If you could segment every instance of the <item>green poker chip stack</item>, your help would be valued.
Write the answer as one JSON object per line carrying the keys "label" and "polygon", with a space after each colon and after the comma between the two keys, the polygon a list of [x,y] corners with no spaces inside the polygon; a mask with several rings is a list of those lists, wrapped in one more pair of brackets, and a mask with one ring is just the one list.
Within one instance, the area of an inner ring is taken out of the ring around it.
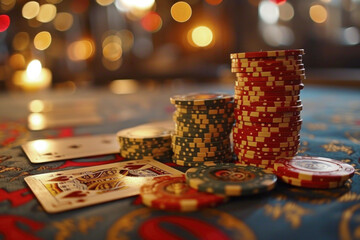
{"label": "green poker chip stack", "polygon": [[155,123],[140,125],[136,127],[124,129],[118,132],[117,136],[120,146],[120,152],[121,156],[127,159],[153,159],[161,161],[171,159],[172,155],[171,139],[171,135],[174,130],[174,126],[173,122],[163,122],[159,123]]}
{"label": "green poker chip stack", "polygon": [[172,146],[173,154],[172,158],[173,162],[179,165],[189,167],[200,166],[205,163],[218,163],[232,161],[232,151],[229,137],[234,123],[234,104],[232,95],[220,93],[192,93],[185,95],[176,95],[170,98],[170,102],[175,105],[176,110],[173,114],[173,119],[175,122],[175,129],[172,135]]}

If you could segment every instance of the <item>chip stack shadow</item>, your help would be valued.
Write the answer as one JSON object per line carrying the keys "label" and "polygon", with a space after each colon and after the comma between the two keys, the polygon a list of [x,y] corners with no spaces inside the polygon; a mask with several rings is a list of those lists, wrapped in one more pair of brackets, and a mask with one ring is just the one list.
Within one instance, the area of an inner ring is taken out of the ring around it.
{"label": "chip stack shadow", "polygon": [[234,104],[232,95],[220,93],[192,93],[185,95],[177,95],[170,98],[170,102],[176,106],[176,110],[173,115],[173,119],[175,122],[175,130],[172,136],[173,162],[179,165],[191,167],[201,165],[205,162],[227,162],[232,159],[232,151],[230,143],[230,135],[234,121],[234,114],[233,112]]}
{"label": "chip stack shadow", "polygon": [[236,122],[233,130],[234,152],[238,157],[239,162],[255,166],[272,169],[274,162],[278,159],[285,159],[296,156],[300,142],[300,132],[302,121],[300,114],[303,106],[300,97],[300,91],[304,86],[301,80],[305,79],[305,70],[302,61],[303,49],[294,49],[292,50],[264,51],[258,52],[234,53],[230,54],[231,62],[231,70],[236,74],[235,89],[235,102],[234,113]]}

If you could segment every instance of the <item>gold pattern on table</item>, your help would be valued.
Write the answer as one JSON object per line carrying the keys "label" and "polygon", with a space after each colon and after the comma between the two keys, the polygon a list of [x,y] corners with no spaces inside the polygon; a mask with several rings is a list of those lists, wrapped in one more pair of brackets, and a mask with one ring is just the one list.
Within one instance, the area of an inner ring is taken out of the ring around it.
{"label": "gold pattern on table", "polygon": [[347,192],[347,193],[343,195],[336,200],[339,202],[344,202],[359,201],[360,199],[360,194],[353,192]]}
{"label": "gold pattern on table", "polygon": [[321,147],[322,147],[328,152],[343,152],[349,154],[347,155],[351,155],[353,152],[352,148],[339,143],[339,141],[331,141],[330,143],[322,145]]}
{"label": "gold pattern on table", "polygon": [[360,131],[356,131],[358,132],[345,132],[345,136],[351,141],[356,144],[360,144]]}
{"label": "gold pattern on table", "polygon": [[342,240],[360,239],[360,226],[359,222],[360,214],[360,204],[358,203],[348,208],[344,211],[343,212],[340,220],[339,229],[339,238]]}
{"label": "gold pattern on table", "polygon": [[269,204],[265,205],[265,211],[267,215],[269,215],[275,220],[279,219],[280,217],[284,217],[286,221],[290,223],[292,228],[296,228],[300,227],[301,223],[301,218],[306,215],[308,215],[312,213],[312,211],[304,208],[294,203],[289,202],[284,205],[277,204],[273,206]]}
{"label": "gold pattern on table", "polygon": [[94,217],[84,218],[80,218],[79,220],[69,219],[62,220],[61,222],[55,222],[52,224],[58,231],[55,236],[55,240],[65,240],[71,237],[72,233],[79,232],[85,235],[88,234],[89,230],[90,229],[95,227],[97,222],[101,221],[103,217],[99,217],[93,216]]}

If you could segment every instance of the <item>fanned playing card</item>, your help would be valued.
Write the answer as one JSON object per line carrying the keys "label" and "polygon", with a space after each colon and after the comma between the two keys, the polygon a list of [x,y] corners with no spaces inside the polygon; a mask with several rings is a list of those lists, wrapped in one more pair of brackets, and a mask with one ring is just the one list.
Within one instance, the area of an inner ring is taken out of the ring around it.
{"label": "fanned playing card", "polygon": [[47,212],[52,213],[60,212],[83,207],[110,201],[127,197],[138,195],[140,187],[146,182],[155,177],[168,175],[175,176],[182,175],[183,173],[166,165],[154,160],[132,160],[115,163],[96,166],[49,173],[42,174],[26,177],[25,180],[41,204]]}
{"label": "fanned playing card", "polygon": [[90,156],[93,156],[106,154],[119,153],[119,149],[120,147],[116,137],[114,134],[101,134],[103,135],[85,136],[75,137],[55,139],[41,139],[28,142],[22,146],[22,148],[32,163],[40,163],[56,161],[60,160],[73,159]]}

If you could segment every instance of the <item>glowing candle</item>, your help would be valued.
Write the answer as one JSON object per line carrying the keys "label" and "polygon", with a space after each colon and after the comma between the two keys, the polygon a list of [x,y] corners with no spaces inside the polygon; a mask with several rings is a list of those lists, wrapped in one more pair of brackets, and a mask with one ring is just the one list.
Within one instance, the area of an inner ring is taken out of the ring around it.
{"label": "glowing candle", "polygon": [[50,70],[46,68],[42,68],[42,66],[39,60],[34,60],[29,63],[27,68],[26,71],[16,71],[13,77],[14,84],[17,85],[21,88],[26,91],[35,91],[42,90],[48,88],[51,84],[52,78],[52,74]]}

